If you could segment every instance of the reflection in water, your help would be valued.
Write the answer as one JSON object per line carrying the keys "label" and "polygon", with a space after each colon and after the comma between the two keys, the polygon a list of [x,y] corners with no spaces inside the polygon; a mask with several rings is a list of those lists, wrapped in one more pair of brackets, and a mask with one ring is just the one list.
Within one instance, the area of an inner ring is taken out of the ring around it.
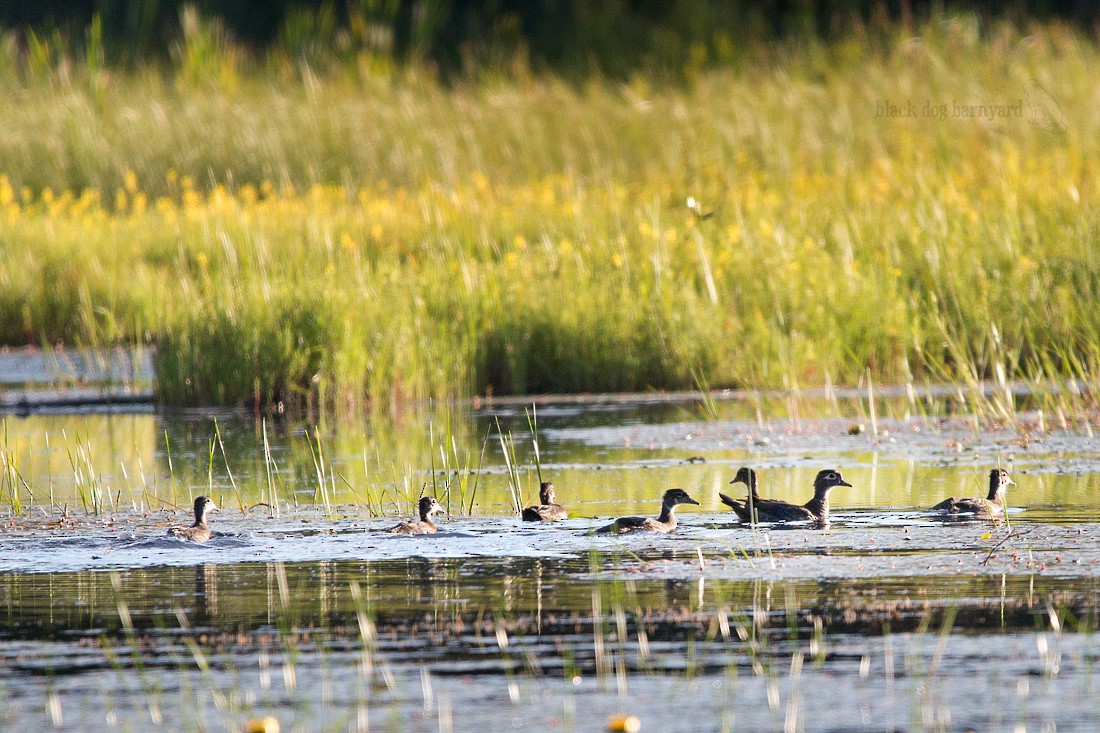
{"label": "reflection in water", "polygon": [[[199,493],[211,492],[218,505],[345,503],[392,515],[410,514],[423,486],[438,496],[456,518],[468,513],[502,516],[512,503],[508,473],[495,428],[512,434],[523,502],[534,500],[539,482],[529,424],[522,406],[509,403],[492,408],[438,407],[320,425],[263,421],[235,412],[122,415],[37,415],[5,421],[0,448],[13,459],[26,483],[19,502],[101,512],[186,506]],[[803,400],[798,421],[789,420],[783,402],[774,402],[759,420],[744,400],[719,402],[715,421],[703,419],[695,401],[686,399],[655,402],[541,405],[537,410],[540,470],[570,496],[571,510],[581,517],[643,512],[669,486],[680,486],[700,500],[706,512],[720,508],[718,496],[741,465],[765,469],[761,491],[771,497],[800,503],[818,468],[838,466],[855,486],[834,493],[834,512],[849,507],[928,507],[947,496],[983,493],[983,473],[996,464],[1010,467],[1019,484],[1009,495],[1010,506],[1100,508],[1100,451],[1087,433],[1049,429],[1040,434],[987,425],[978,431],[970,420],[944,420],[940,409],[906,419],[907,400],[880,405],[879,435],[848,432],[865,408],[857,401],[837,403]]]}
{"label": "reflection in water", "polygon": [[[1093,613],[1100,580],[1087,577],[1072,579],[1024,575],[891,577],[813,581],[722,580],[696,571],[683,580],[652,578],[644,572],[600,580],[588,575],[588,560],[422,558],[388,562],[329,561],[293,564],[198,565],[192,568],[149,568],[121,572],[117,599],[108,573],[89,571],[46,575],[10,573],[0,576],[6,633],[23,639],[50,638],[60,631],[120,630],[117,601],[122,600],[129,610],[134,628],[152,634],[175,625],[177,605],[194,624],[225,633],[270,628],[284,623],[355,634],[357,605],[348,589],[353,582],[359,585],[366,609],[380,628],[424,624],[442,632],[460,618],[464,626],[481,624],[487,618],[537,634],[547,625],[578,623],[593,616],[593,610],[620,608],[640,619],[658,623],[726,609],[762,628],[781,622],[805,626],[810,616],[821,617],[829,628],[879,628],[887,620],[895,630],[923,622],[927,614],[957,606],[956,624],[965,628],[972,617],[979,629],[987,624],[990,614],[1004,615],[1003,629],[1032,628],[1049,604],[1087,616]],[[181,596],[179,588],[189,579],[194,593]]]}
{"label": "reflection in water", "polygon": [[195,566],[195,607],[192,615],[193,623],[202,626],[214,626],[219,615],[218,603],[217,565],[209,564]]}
{"label": "reflection in water", "polygon": [[[62,673],[82,687],[102,685],[118,666],[131,676],[140,658],[142,685],[115,690],[111,710],[143,710],[149,697],[168,715],[187,720],[200,709],[208,727],[236,709],[269,713],[305,726],[365,730],[366,720],[405,719],[419,709],[435,731],[437,708],[425,711],[420,689],[429,681],[437,701],[448,696],[457,730],[516,716],[541,729],[552,725],[567,698],[591,715],[617,699],[660,730],[693,730],[734,712],[748,728],[770,729],[775,722],[747,710],[769,711],[773,683],[786,690],[798,658],[802,686],[856,706],[854,718],[843,712],[833,719],[842,729],[859,729],[858,705],[876,705],[875,723],[905,721],[916,709],[900,679],[921,680],[935,654],[945,686],[975,675],[973,665],[999,667],[998,680],[979,674],[966,683],[978,695],[1038,673],[1047,682],[1026,700],[1031,715],[1098,722],[1090,706],[1048,707],[1051,697],[1084,682],[1098,656],[1087,634],[1064,636],[1072,618],[1082,632],[1096,627],[1099,583],[1094,578],[1048,578],[1034,574],[993,576],[947,575],[804,581],[722,579],[717,557],[707,557],[701,572],[697,553],[666,549],[631,560],[608,554],[580,558],[411,558],[395,561],[334,561],[153,567],[119,572],[117,597],[106,572],[0,575],[4,620],[0,642],[0,688],[36,699]],[[198,652],[181,649],[176,607],[201,630]],[[61,697],[83,715],[104,714],[104,702],[69,690]],[[32,707],[19,710],[13,721],[34,729],[47,710]],[[245,696],[229,707],[208,704],[228,689]],[[950,697],[936,698],[936,711],[966,716]],[[1034,629],[1050,628],[1054,612],[1063,634],[1048,632],[1037,647]],[[134,630],[132,641],[120,622],[119,606],[128,607]],[[691,568],[678,578],[654,577],[667,566]],[[800,715],[813,715],[816,702],[809,698],[798,703]],[[735,685],[736,694],[707,696],[724,685]],[[196,700],[156,693],[181,688]],[[943,628],[951,643],[941,648],[935,631]],[[553,698],[553,709],[530,702]],[[195,653],[206,661],[203,669],[194,668]],[[85,717],[78,727],[98,727]]]}

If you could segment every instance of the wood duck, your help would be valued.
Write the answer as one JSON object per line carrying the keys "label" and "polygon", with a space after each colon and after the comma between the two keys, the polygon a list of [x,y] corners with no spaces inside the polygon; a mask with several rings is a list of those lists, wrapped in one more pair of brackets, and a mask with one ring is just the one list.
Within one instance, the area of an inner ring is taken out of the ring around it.
{"label": "wood duck", "polygon": [[988,496],[984,499],[980,497],[960,498],[951,497],[933,506],[931,510],[951,515],[970,514],[977,518],[990,518],[1004,515],[1005,508],[1005,491],[1007,486],[1016,484],[1010,477],[1007,471],[1003,469],[992,469],[989,475],[989,489]]}
{"label": "wood duck", "polygon": [[[720,493],[719,496],[722,502],[733,509],[743,523],[752,523],[754,520],[752,515],[755,515],[755,521],[761,521],[761,512],[766,515],[768,507],[772,505],[785,505],[785,502],[761,498],[758,492],[757,483],[757,475],[754,469],[742,467],[737,472],[734,478],[730,483],[743,483],[747,486],[749,495],[743,503],[737,501],[726,495]],[[753,511],[750,515],[750,506]]]}
{"label": "wood duck", "polygon": [[195,520],[193,524],[187,527],[173,527],[168,529],[168,535],[196,542],[207,542],[211,537],[211,531],[207,524],[207,513],[211,511],[217,511],[217,507],[212,499],[204,495],[196,498],[194,502],[194,510]]}
{"label": "wood duck", "polygon": [[639,530],[647,530],[665,533],[669,533],[675,530],[677,524],[674,512],[676,507],[680,504],[700,504],[681,489],[670,489],[664,493],[662,503],[662,511],[658,519],[633,516],[620,518],[608,525],[595,530],[597,534],[617,533],[624,533]]}
{"label": "wood duck", "polygon": [[541,482],[539,496],[540,504],[528,507],[522,510],[522,521],[544,521],[551,522],[566,519],[568,515],[567,511],[562,505],[555,503],[555,488],[551,482]]}
{"label": "wood duck", "polygon": [[[837,470],[821,470],[814,480],[814,497],[802,505],[791,504],[780,500],[753,499],[758,521],[777,522],[810,521],[821,526],[828,523],[829,504],[828,497],[830,491],[837,486],[851,487]],[[722,501],[733,508],[742,521],[752,521],[746,505],[721,495]],[[750,492],[754,489],[750,483]]]}
{"label": "wood duck", "polygon": [[402,522],[387,531],[391,533],[406,534],[430,534],[438,532],[438,526],[431,520],[431,515],[437,512],[445,511],[442,505],[433,497],[425,497],[420,498],[418,506],[420,521],[408,522]]}

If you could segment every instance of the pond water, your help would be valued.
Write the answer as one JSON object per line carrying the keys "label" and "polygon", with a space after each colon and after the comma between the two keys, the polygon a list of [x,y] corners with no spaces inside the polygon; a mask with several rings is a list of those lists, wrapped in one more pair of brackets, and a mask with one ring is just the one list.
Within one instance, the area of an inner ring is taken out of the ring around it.
{"label": "pond water", "polygon": [[[240,730],[249,719],[271,715],[287,730],[463,731],[477,729],[604,730],[615,714],[637,715],[643,731],[1091,731],[1100,728],[1100,711],[1094,705],[1100,553],[1100,448],[1089,423],[1019,398],[1011,420],[991,421],[952,407],[954,390],[931,390],[917,399],[900,389],[870,403],[863,393],[800,395],[667,395],[473,403],[309,423],[226,411],[77,413],[60,409],[4,418],[0,431],[0,612],[0,724],[4,729],[149,730]],[[745,493],[728,482],[742,464],[759,470],[762,495],[803,503],[817,470],[836,467],[853,486],[833,491],[830,527],[741,526],[717,495]],[[1005,466],[1013,475],[1008,522],[945,522],[922,510],[948,496],[983,496],[988,470]],[[701,505],[681,507],[673,535],[601,537],[591,531],[619,514],[657,515],[663,490],[684,487]],[[552,480],[572,517],[551,527],[521,523],[513,505],[532,502],[540,480]],[[399,536],[381,531],[408,517],[422,491],[435,495],[448,507],[437,536]],[[167,537],[165,527],[187,522],[191,501],[201,493],[216,499],[212,541],[198,545]]]}

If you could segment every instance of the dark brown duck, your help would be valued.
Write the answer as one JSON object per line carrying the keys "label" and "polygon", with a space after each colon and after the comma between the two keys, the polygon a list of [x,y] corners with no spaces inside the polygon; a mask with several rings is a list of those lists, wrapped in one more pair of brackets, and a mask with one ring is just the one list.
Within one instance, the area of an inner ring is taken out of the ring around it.
{"label": "dark brown duck", "polygon": [[977,497],[961,498],[951,497],[933,506],[930,510],[950,515],[971,515],[975,518],[990,518],[1004,515],[1005,509],[1005,491],[1007,486],[1015,484],[1005,469],[992,469],[989,475],[989,490],[986,498]]}
{"label": "dark brown duck", "polygon": [[643,530],[667,533],[674,531],[677,525],[675,514],[675,507],[681,504],[700,504],[681,489],[670,489],[663,494],[661,515],[656,519],[636,516],[619,518],[610,524],[596,530],[596,534],[621,533]]}
{"label": "dark brown duck", "polygon": [[387,531],[391,533],[406,534],[430,534],[438,532],[438,526],[432,521],[431,517],[434,513],[445,511],[442,506],[434,497],[422,497],[418,502],[419,521],[410,521],[402,522]]}
{"label": "dark brown duck", "polygon": [[198,496],[194,502],[194,510],[195,520],[193,524],[187,527],[173,527],[168,529],[167,534],[179,538],[199,542],[207,542],[211,537],[211,531],[207,524],[207,513],[218,510],[213,500],[206,496]]}
{"label": "dark brown duck", "polygon": [[742,522],[750,524],[753,520],[751,513],[756,515],[755,521],[761,521],[761,511],[766,517],[769,507],[774,505],[783,506],[789,504],[781,501],[761,498],[758,491],[756,470],[746,467],[741,467],[730,483],[744,483],[748,489],[748,495],[744,502],[739,502],[724,494],[719,494],[721,501],[732,508]]}
{"label": "dark brown duck", "polygon": [[[753,499],[758,521],[775,522],[809,521],[818,524],[827,524],[829,511],[829,494],[832,489],[838,486],[852,487],[844,480],[839,471],[829,469],[820,471],[814,481],[814,496],[802,506],[778,500]],[[743,521],[750,522],[751,518],[747,506],[720,494],[721,500],[733,509]],[[754,487],[750,484],[750,496]]]}
{"label": "dark brown duck", "polygon": [[568,514],[564,506],[555,503],[555,488],[551,482],[541,482],[539,496],[540,504],[531,506],[524,509],[521,515],[523,521],[544,521],[549,522],[562,520],[567,518]]}

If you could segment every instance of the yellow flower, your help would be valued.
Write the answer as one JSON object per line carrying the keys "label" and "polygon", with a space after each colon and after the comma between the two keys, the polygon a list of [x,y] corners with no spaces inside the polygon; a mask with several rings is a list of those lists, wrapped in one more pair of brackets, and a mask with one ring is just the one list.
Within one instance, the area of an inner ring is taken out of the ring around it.
{"label": "yellow flower", "polygon": [[340,247],[348,253],[353,253],[357,251],[358,247],[355,241],[348,232],[342,232],[339,239]]}

